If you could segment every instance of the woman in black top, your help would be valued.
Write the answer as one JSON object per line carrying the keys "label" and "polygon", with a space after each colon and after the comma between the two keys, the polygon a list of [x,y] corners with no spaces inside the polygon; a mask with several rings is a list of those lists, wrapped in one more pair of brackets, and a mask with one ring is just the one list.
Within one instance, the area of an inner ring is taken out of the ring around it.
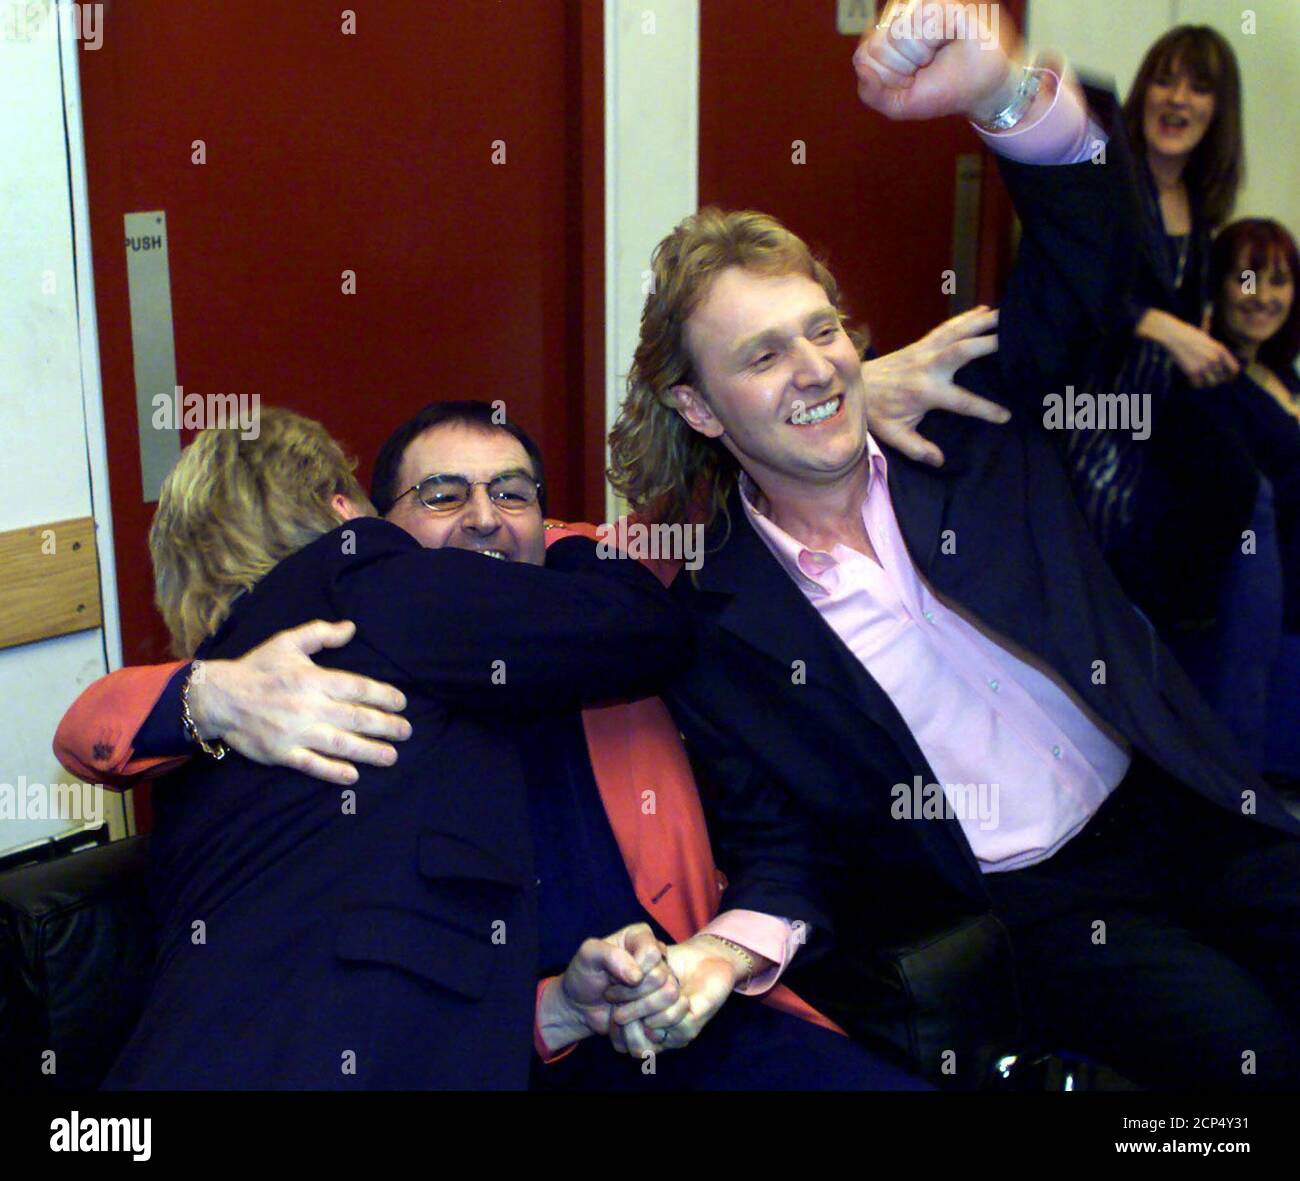
{"label": "woman in black top", "polygon": [[1300,635],[1300,378],[1294,365],[1300,349],[1300,306],[1295,299],[1295,285],[1300,266],[1295,238],[1276,220],[1242,219],[1225,228],[1214,244],[1210,277],[1215,297],[1212,330],[1216,338],[1232,349],[1242,367],[1242,377],[1229,388],[1232,422],[1262,474],[1271,482],[1284,575],[1285,597],[1284,631]]}
{"label": "woman in black top", "polygon": [[[1225,453],[1204,391],[1235,376],[1238,368],[1231,350],[1208,334],[1209,264],[1212,234],[1230,215],[1243,175],[1240,75],[1232,49],[1219,33],[1207,27],[1179,26],[1161,37],[1145,56],[1124,106],[1126,130],[1133,148],[1145,231],[1130,298],[1117,312],[1117,357],[1104,360],[1090,379],[1093,391],[1141,397],[1151,426],[1149,440],[1116,430],[1077,431],[1067,442],[1076,491],[1096,537],[1129,594],[1168,639],[1212,626],[1218,614],[1221,585],[1233,541],[1249,521],[1258,487],[1248,456]],[[1212,490],[1201,477],[1208,463],[1221,473]]]}

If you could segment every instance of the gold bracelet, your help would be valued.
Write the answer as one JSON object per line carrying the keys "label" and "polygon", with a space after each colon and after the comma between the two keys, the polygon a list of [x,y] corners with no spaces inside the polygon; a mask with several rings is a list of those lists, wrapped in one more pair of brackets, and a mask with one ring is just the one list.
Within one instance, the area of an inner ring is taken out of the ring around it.
{"label": "gold bracelet", "polygon": [[744,962],[746,970],[743,978],[737,981],[737,986],[747,985],[752,980],[755,970],[755,963],[752,955],[748,950],[731,940],[710,932],[701,932],[703,936],[716,941],[724,945],[740,956]]}
{"label": "gold bracelet", "polygon": [[192,680],[203,662],[195,660],[192,664],[181,688],[182,714],[182,728],[188,740],[199,747],[206,754],[218,761],[224,758],[228,752],[226,744],[219,739],[210,744],[201,737],[191,713],[189,695]]}

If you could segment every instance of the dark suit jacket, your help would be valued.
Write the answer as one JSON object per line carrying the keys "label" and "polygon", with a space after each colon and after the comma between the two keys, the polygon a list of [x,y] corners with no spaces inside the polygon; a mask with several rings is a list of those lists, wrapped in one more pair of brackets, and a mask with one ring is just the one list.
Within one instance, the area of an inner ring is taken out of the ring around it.
{"label": "dark suit jacket", "polygon": [[[1216,804],[1240,813],[1243,790],[1256,791],[1260,820],[1295,831],[1295,823],[1236,755],[1228,735],[1123,592],[1097,549],[1072,496],[1056,432],[1044,430],[1042,396],[1063,390],[1071,372],[1110,342],[1133,254],[1133,191],[1122,153],[1112,152],[1107,163],[1038,168],[1003,164],[1024,228],[1021,252],[1002,307],[999,354],[959,372],[960,383],[1014,408],[1007,427],[941,414],[926,419],[926,433],[942,447],[948,463],[937,470],[888,452],[889,485],[901,530],[916,567],[938,592],[1045,662],[1141,756]],[[709,531],[701,571],[680,573],[671,588],[696,621],[697,660],[668,696],[695,762],[719,865],[731,882],[722,904],[810,921],[815,930],[792,966],[790,983],[840,1020],[824,981],[844,992],[865,988],[856,949],[901,945],[989,910],[990,903],[977,862],[956,819],[904,824],[890,817],[891,786],[938,780],[893,703],[791,581],[748,522],[735,492],[725,521]],[[794,661],[802,661],[807,683],[793,684]],[[1105,662],[1105,684],[1093,683],[1098,660]],[[945,530],[953,530],[955,553],[942,545]]]}
{"label": "dark suit jacket", "polygon": [[233,753],[220,763],[195,758],[156,792],[155,891],[162,942],[157,977],[144,1017],[105,1086],[151,1088],[524,1088],[527,1080],[537,962],[535,879],[523,773],[514,739],[520,718],[653,691],[688,652],[688,628],[656,578],[632,561],[597,560],[595,544],[583,538],[561,540],[548,551],[548,568],[503,562],[455,549],[425,550],[395,525],[368,518],[351,522],[286,559],[241,598],[201,656],[236,657],[283,629],[314,618],[355,620],[358,637],[320,662],[389,681],[405,691],[413,734],[391,768],[364,768],[354,789],[330,788],[291,770],[255,765]]}

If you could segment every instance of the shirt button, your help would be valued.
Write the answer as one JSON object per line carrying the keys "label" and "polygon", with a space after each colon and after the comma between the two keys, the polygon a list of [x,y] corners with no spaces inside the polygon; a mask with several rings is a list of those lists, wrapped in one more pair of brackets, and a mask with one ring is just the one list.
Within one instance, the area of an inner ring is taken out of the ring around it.
{"label": "shirt button", "polygon": [[923,616],[926,621],[934,623],[934,615],[933,611],[929,610],[923,610]]}
{"label": "shirt button", "polygon": [[994,692],[998,692],[1000,688],[1000,683],[996,678],[989,681],[989,688]]}
{"label": "shirt button", "polygon": [[1052,748],[1052,753],[1055,758],[1060,759],[1062,756],[1062,748],[1058,745],[1054,745]]}

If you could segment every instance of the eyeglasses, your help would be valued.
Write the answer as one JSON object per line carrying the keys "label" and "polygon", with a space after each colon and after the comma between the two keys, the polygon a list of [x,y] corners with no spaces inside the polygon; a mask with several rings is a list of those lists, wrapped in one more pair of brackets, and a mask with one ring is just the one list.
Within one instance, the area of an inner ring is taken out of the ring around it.
{"label": "eyeglasses", "polygon": [[475,486],[482,485],[486,487],[488,496],[495,506],[507,512],[523,512],[537,502],[542,484],[525,473],[506,473],[487,481],[471,481],[463,476],[448,474],[433,474],[403,492],[397,500],[411,492],[415,493],[422,504],[437,513],[453,512],[463,507],[468,501]]}

